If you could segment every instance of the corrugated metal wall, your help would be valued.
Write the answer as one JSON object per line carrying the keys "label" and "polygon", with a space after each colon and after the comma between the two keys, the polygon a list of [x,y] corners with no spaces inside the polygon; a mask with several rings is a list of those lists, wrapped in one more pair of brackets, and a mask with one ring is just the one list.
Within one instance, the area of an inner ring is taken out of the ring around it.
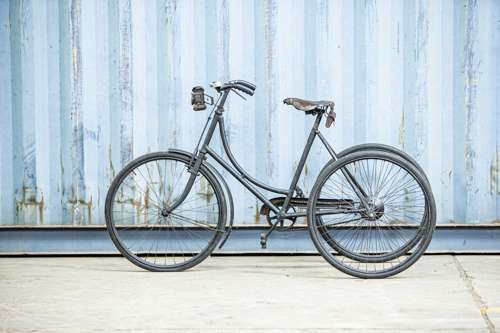
{"label": "corrugated metal wall", "polygon": [[[216,80],[243,79],[256,82],[258,88],[254,97],[245,102],[233,95],[228,106],[227,123],[232,147],[236,155],[251,174],[276,186],[286,187],[299,158],[312,119],[281,104],[283,97],[332,98],[337,102],[338,121],[335,127],[325,131],[337,151],[360,142],[381,142],[401,147],[420,161],[431,180],[438,205],[439,223],[492,223],[499,220],[499,194],[500,24],[500,1],[396,1],[116,1],[92,0],[78,1],[10,1],[0,0],[0,224],[103,224],[103,205],[108,185],[116,172],[129,160],[146,152],[176,147],[192,150],[208,113],[192,112],[188,101],[191,86]],[[256,217],[258,202],[232,181],[239,224],[265,223]],[[301,186],[308,190],[328,155],[318,144],[308,162]]]}

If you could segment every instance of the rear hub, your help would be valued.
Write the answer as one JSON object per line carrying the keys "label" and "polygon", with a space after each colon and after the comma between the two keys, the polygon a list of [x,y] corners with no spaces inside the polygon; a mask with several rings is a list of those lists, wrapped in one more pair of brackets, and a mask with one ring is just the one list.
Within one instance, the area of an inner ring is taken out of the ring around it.
{"label": "rear hub", "polygon": [[161,211],[161,215],[166,218],[167,217],[170,215],[170,210],[166,209],[168,208],[163,208]]}
{"label": "rear hub", "polygon": [[368,210],[361,213],[361,216],[365,219],[373,221],[376,220],[380,219],[384,214],[384,208],[385,210],[384,204],[382,200],[376,197],[368,197],[367,200]]}

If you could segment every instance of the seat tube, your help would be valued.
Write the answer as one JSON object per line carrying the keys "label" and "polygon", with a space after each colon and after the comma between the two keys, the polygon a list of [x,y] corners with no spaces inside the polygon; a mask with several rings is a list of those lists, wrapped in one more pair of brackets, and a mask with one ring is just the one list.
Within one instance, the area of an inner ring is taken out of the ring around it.
{"label": "seat tube", "polygon": [[318,132],[319,125],[321,121],[322,117],[322,113],[320,111],[316,117],[316,118],[313,126],[308,137],[307,141],[297,167],[294,175],[287,195],[281,210],[284,214],[288,208],[289,203],[296,189],[297,184],[303,169],[311,148],[315,138]]}

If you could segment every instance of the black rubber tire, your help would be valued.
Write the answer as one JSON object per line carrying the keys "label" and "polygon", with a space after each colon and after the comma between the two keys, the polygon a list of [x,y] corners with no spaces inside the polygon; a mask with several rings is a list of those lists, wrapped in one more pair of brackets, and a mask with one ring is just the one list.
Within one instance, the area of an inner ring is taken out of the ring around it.
{"label": "black rubber tire", "polygon": [[120,171],[111,184],[107,194],[105,206],[105,215],[107,230],[114,244],[121,254],[134,264],[146,270],[160,272],[176,272],[185,270],[193,267],[201,262],[210,255],[218,243],[225,227],[227,210],[224,193],[219,182],[214,174],[202,163],[199,171],[210,183],[214,190],[219,207],[219,213],[217,227],[217,231],[207,245],[202,251],[185,262],[168,267],[156,265],[146,262],[132,253],[122,244],[112,219],[112,203],[117,190],[124,179],[134,169],[147,162],[162,159],[169,159],[181,162],[189,165],[190,159],[184,155],[168,152],[155,152],[138,157],[129,163]]}
{"label": "black rubber tire", "polygon": [[[375,151],[362,151],[346,155],[334,162],[327,165],[322,171],[318,177],[312,189],[308,204],[308,221],[316,221],[314,210],[321,188],[328,178],[332,174],[344,165],[354,161],[366,158],[376,158],[393,162],[402,167],[413,176],[424,190],[427,208],[426,213],[426,230],[418,241],[413,245],[417,245],[402,264],[392,269],[370,273],[358,271],[347,267],[334,259],[329,249],[325,249],[320,238],[322,238],[331,246],[330,242],[319,232],[314,223],[308,223],[308,227],[311,238],[315,246],[322,256],[332,265],[343,272],[352,276],[363,278],[385,278],[399,273],[405,270],[415,263],[427,248],[432,238],[432,231],[434,230],[436,221],[436,211],[434,199],[428,182],[411,162],[404,158],[393,153],[374,150]],[[342,255],[347,255],[350,259],[357,260],[355,255],[336,250]]]}

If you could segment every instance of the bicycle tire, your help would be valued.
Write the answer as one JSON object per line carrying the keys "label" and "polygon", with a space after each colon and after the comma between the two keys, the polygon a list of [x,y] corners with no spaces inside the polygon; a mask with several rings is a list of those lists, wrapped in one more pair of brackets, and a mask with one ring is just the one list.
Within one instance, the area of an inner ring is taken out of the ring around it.
{"label": "bicycle tire", "polygon": [[111,239],[116,247],[124,257],[137,266],[150,271],[167,272],[173,272],[182,271],[191,268],[205,260],[212,252],[219,241],[224,230],[227,216],[227,210],[224,193],[219,182],[214,174],[202,163],[197,177],[201,175],[205,178],[213,189],[214,195],[218,206],[216,228],[214,228],[213,236],[209,236],[207,244],[202,250],[191,258],[181,263],[175,263],[172,265],[162,265],[152,264],[142,259],[127,247],[121,238],[113,217],[113,203],[117,192],[125,178],[133,171],[151,161],[165,160],[179,162],[187,167],[191,162],[190,158],[183,155],[169,152],[155,152],[138,157],[126,165],[117,175],[112,182],[107,194],[105,208],[105,214],[107,230]]}

